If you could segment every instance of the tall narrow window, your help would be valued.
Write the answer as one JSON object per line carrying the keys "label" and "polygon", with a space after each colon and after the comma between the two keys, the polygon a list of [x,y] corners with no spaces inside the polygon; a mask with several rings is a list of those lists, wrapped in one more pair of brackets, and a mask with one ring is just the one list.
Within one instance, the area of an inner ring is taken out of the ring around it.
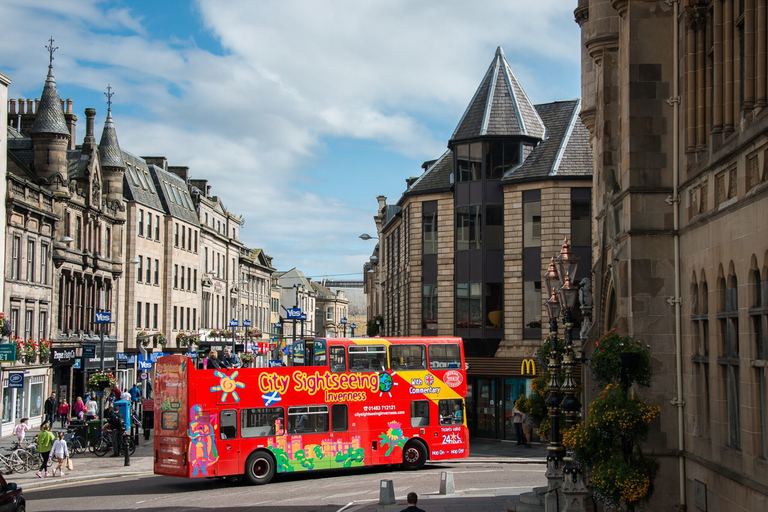
{"label": "tall narrow window", "polygon": [[49,245],[42,242],[40,253],[40,282],[45,285],[49,284],[48,273],[49,246]]}
{"label": "tall narrow window", "polygon": [[151,305],[148,301],[146,304],[145,302],[145,325],[148,329],[149,328],[150,322],[150,314],[151,308],[150,310]]}
{"label": "tall narrow window", "polygon": [[155,258],[154,263],[154,283],[155,285],[159,285],[159,260]]}
{"label": "tall narrow window", "polygon": [[528,339],[541,339],[543,300],[541,282],[541,269],[542,265],[541,248],[541,190],[529,190],[523,192],[523,317],[523,338]]}
{"label": "tall narrow window", "polygon": [[147,238],[151,239],[152,235],[152,217],[153,217],[151,212],[147,212],[147,217],[146,234]]}
{"label": "tall narrow window", "polygon": [[144,211],[141,209],[139,209],[138,235],[143,237],[144,233]]}
{"label": "tall narrow window", "polygon": [[78,216],[75,223],[75,241],[77,250],[82,250],[82,219]]}
{"label": "tall narrow window", "polygon": [[752,298],[753,306],[748,310],[753,324],[756,348],[756,356],[761,365],[755,365],[755,373],[759,403],[757,405],[757,417],[760,436],[760,447],[759,456],[764,460],[768,459],[768,394],[766,376],[767,369],[765,365],[768,358],[768,281],[762,279],[759,270],[753,270],[753,290]]}
{"label": "tall narrow window", "polygon": [[191,285],[192,287],[191,281],[192,283],[191,274],[191,269],[189,266],[187,269],[187,291],[191,291]]}
{"label": "tall narrow window", "polygon": [[198,249],[198,233],[195,229],[194,234],[194,252],[197,253]]}
{"label": "tall narrow window", "polygon": [[152,283],[151,282],[151,263],[152,259],[148,256],[146,259],[146,277],[145,282],[148,284]]}
{"label": "tall narrow window", "polygon": [[35,253],[35,241],[29,238],[27,246],[27,259],[26,264],[27,270],[27,282],[34,282],[34,275],[35,259],[34,261]]}
{"label": "tall narrow window", "polygon": [[136,317],[136,328],[139,329],[141,328],[142,310],[142,302],[137,302]]}
{"label": "tall narrow window", "polygon": [[25,334],[24,338],[28,340],[32,338],[33,332],[34,331],[33,327],[34,319],[33,321],[34,315],[34,310],[28,309],[25,313],[25,326],[24,330]]}
{"label": "tall narrow window", "polygon": [[142,282],[143,278],[143,256],[138,256],[138,273],[137,280],[138,282]]}
{"label": "tall narrow window", "polygon": [[491,250],[498,250],[503,249],[504,238],[503,213],[503,205],[486,205],[485,230],[485,236],[483,237],[485,244],[485,248]]}
{"label": "tall narrow window", "polygon": [[174,223],[174,245],[175,247],[179,247],[179,225],[178,223]]}
{"label": "tall narrow window", "polygon": [[21,238],[14,235],[12,245],[12,257],[11,278],[15,280],[19,279],[20,273],[20,252]]}
{"label": "tall narrow window", "polygon": [[181,266],[180,279],[180,287],[183,291],[185,288],[185,267],[183,266]]}
{"label": "tall narrow window", "polygon": [[153,329],[158,329],[158,315],[159,305],[157,304],[153,304]]}
{"label": "tall narrow window", "polygon": [[177,330],[177,323],[178,319],[177,314],[177,306],[174,306],[173,309],[173,330]]}
{"label": "tall narrow window", "polygon": [[186,226],[182,225],[181,228],[181,248],[184,249],[186,248]]}
{"label": "tall narrow window", "polygon": [[178,265],[175,264],[174,267],[174,288],[178,288]]}
{"label": "tall narrow window", "polygon": [[456,146],[456,174],[458,182],[464,182],[477,180],[481,179],[482,160],[481,143],[474,143],[470,144],[463,144]]}
{"label": "tall narrow window", "polygon": [[47,311],[39,311],[38,332],[38,340],[42,340],[47,338]]}
{"label": "tall narrow window", "polygon": [[155,240],[158,241],[160,240],[160,217],[158,216],[156,217],[155,230]]}
{"label": "tall narrow window", "polygon": [[462,206],[456,208],[456,244],[457,250],[467,250],[480,249],[481,245],[481,217],[479,204],[478,205]]}
{"label": "tall narrow window", "polygon": [[456,283],[456,328],[478,328],[482,326],[481,321],[482,317],[481,296],[481,283]]}
{"label": "tall narrow window", "polygon": [[437,212],[428,212],[423,214],[423,254],[437,254]]}
{"label": "tall narrow window", "polygon": [[693,353],[691,359],[694,365],[695,384],[699,392],[698,406],[699,411],[697,424],[694,428],[694,433],[706,438],[710,436],[711,430],[711,422],[709,368],[709,340],[707,283],[702,279],[701,283],[693,287],[691,301],[692,299],[691,317],[694,342]]}
{"label": "tall narrow window", "polygon": [[106,257],[111,259],[112,255],[111,244],[112,246],[111,228],[106,226],[105,230],[105,234],[106,240],[105,239],[106,251]]}
{"label": "tall narrow window", "polygon": [[422,303],[422,329],[437,329],[438,296],[436,284],[423,284]]}
{"label": "tall narrow window", "polygon": [[193,277],[194,275],[193,282],[193,290],[196,294],[197,290],[197,269],[194,269]]}
{"label": "tall narrow window", "polygon": [[725,384],[725,390],[727,421],[727,445],[740,450],[740,436],[741,432],[740,423],[741,406],[740,401],[739,376],[739,364],[740,366],[738,339],[739,333],[737,292],[738,288],[736,277],[731,275],[726,286],[725,278],[721,280],[722,299],[721,304],[721,309],[717,314],[721,326],[722,354],[717,360],[721,366],[722,380]]}

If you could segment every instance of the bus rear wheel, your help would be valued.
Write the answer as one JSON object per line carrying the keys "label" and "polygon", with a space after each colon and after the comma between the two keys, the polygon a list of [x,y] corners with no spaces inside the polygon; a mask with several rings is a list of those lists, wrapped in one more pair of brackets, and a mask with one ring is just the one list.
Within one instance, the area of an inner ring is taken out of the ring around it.
{"label": "bus rear wheel", "polygon": [[418,470],[422,468],[426,462],[427,455],[425,446],[420,441],[410,441],[405,446],[403,450],[403,459],[402,468],[409,470]]}
{"label": "bus rear wheel", "polygon": [[265,451],[261,450],[253,453],[248,457],[245,467],[245,476],[249,483],[257,485],[267,484],[274,477],[275,471],[275,462],[271,454]]}

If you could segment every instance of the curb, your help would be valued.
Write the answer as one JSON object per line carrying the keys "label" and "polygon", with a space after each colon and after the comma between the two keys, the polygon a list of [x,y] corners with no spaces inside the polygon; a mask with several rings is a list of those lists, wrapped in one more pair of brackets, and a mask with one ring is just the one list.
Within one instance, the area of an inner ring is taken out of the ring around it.
{"label": "curb", "polygon": [[96,475],[82,475],[70,477],[53,477],[41,478],[36,481],[31,481],[19,486],[24,490],[32,490],[42,488],[51,488],[58,487],[63,484],[78,483],[97,480],[119,478],[129,476],[149,476],[154,474],[153,472],[141,471],[129,471],[120,473],[114,472],[109,473],[107,472]]}

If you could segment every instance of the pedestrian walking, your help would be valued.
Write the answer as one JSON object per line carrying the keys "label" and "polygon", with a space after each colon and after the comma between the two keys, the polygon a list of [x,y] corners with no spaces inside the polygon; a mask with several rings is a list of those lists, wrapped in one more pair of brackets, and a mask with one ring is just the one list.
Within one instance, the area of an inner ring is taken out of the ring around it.
{"label": "pedestrian walking", "polygon": [[83,420],[86,414],[87,408],[81,397],[78,396],[73,406],[73,412],[75,416],[76,416],[78,420]]}
{"label": "pedestrian walking", "polygon": [[[516,402],[513,411],[513,423],[516,437],[517,441],[516,445],[522,445],[526,444],[525,439],[523,428],[523,414],[518,408]],[[519,401],[522,397],[518,399]]]}
{"label": "pedestrian walking", "polygon": [[40,454],[43,461],[39,470],[36,474],[39,478],[43,478],[45,476],[49,476],[47,469],[48,462],[50,454],[55,438],[48,425],[41,425],[41,431],[37,437],[38,451]]}
{"label": "pedestrian walking", "polygon": [[94,397],[90,397],[92,398],[87,402],[86,407],[86,419],[91,420],[95,419],[98,415],[98,404]]}
{"label": "pedestrian walking", "polygon": [[119,406],[115,405],[110,416],[109,421],[112,430],[113,452],[113,457],[118,457],[120,454],[120,450],[123,438],[123,434],[125,430],[125,422],[119,410]]}
{"label": "pedestrian walking", "polygon": [[57,412],[57,406],[56,393],[52,392],[49,398],[45,400],[44,407],[44,420],[41,425],[46,425],[53,426],[55,419],[55,415]]}
{"label": "pedestrian walking", "polygon": [[67,460],[70,456],[66,441],[64,439],[64,432],[58,432],[58,439],[53,444],[51,450],[52,455],[57,462],[57,467],[52,471],[52,476],[56,477],[56,472],[58,471],[61,478],[63,475],[63,469]]}
{"label": "pedestrian walking", "polygon": [[402,510],[401,512],[426,512],[417,506],[418,498],[417,493],[413,492],[409,492],[407,496],[407,503],[408,507]]}
{"label": "pedestrian walking", "polygon": [[19,445],[20,447],[25,439],[25,434],[30,428],[28,424],[28,418],[24,417],[26,418],[21,418],[19,424],[16,425],[14,429],[14,433],[16,436]]}
{"label": "pedestrian walking", "polygon": [[66,425],[69,421],[69,417],[70,407],[66,400],[62,399],[60,406],[59,404],[58,413],[59,419],[61,423],[61,427],[62,429],[66,428]]}

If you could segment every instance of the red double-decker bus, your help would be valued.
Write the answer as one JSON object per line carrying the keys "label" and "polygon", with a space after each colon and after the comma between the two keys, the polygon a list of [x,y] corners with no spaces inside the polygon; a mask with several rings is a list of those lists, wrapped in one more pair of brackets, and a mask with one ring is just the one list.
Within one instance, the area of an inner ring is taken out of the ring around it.
{"label": "red double-decker bus", "polygon": [[437,460],[468,457],[469,447],[465,411],[466,379],[462,340],[458,338],[388,338],[318,339],[296,342],[291,366],[271,368],[196,369],[189,358],[179,355],[164,356],[156,362],[154,473],[182,477],[242,477],[254,484],[266,484],[276,473],[400,463],[406,469],[420,469],[428,459]]}

